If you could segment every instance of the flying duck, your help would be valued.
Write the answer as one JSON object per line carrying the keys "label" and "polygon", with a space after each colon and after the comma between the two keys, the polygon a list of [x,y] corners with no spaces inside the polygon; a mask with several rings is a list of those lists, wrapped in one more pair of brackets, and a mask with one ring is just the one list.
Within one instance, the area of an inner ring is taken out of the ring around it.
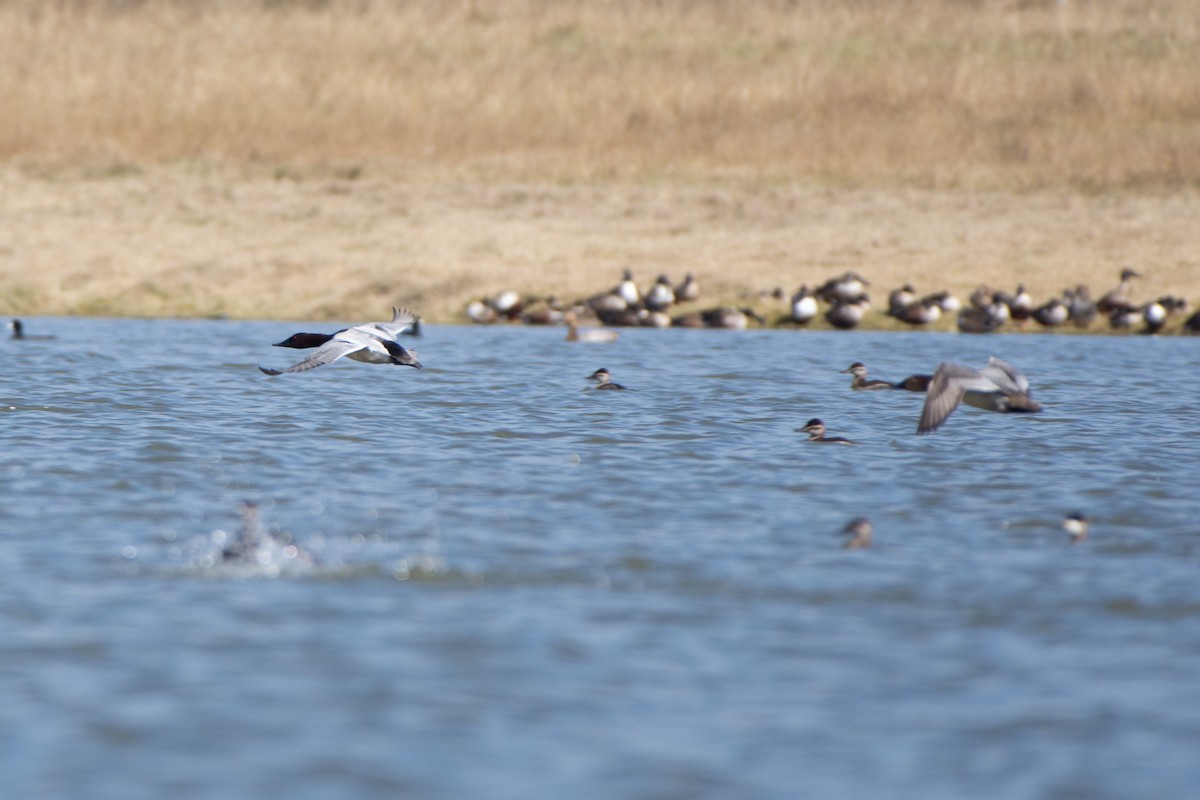
{"label": "flying duck", "polygon": [[303,349],[316,348],[315,352],[305,359],[282,370],[260,367],[263,374],[272,375],[299,372],[332,363],[344,357],[368,363],[404,365],[421,368],[416,352],[405,348],[396,341],[397,337],[417,322],[417,317],[405,309],[393,308],[393,319],[389,322],[369,323],[344,329],[331,334],[307,333],[294,334],[275,346]]}
{"label": "flying duck", "polygon": [[918,434],[931,433],[940,427],[961,402],[986,410],[1001,412],[1037,412],[1042,406],[1030,397],[1028,379],[1010,363],[991,357],[987,366],[979,370],[960,364],[947,362],[939,365],[931,380],[917,429]]}

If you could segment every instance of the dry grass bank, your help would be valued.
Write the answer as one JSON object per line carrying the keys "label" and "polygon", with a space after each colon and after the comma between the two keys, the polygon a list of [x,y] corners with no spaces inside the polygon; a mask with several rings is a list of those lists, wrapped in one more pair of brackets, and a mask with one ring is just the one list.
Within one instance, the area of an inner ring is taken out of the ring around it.
{"label": "dry grass bank", "polygon": [[306,163],[390,158],[491,168],[509,179],[607,178],[749,169],[761,176],[816,178],[837,183],[1020,190],[1047,187],[1162,189],[1196,185],[1200,175],[1200,6],[1190,0],[1064,0],[807,0],[743,3],[736,0],[406,0],[7,0],[0,9],[0,158],[57,162],[219,159]]}
{"label": "dry grass bank", "polygon": [[1167,195],[976,192],[910,189],[858,189],[728,182],[548,183],[480,182],[438,172],[396,176],[369,166],[358,176],[335,172],[298,178],[198,166],[127,168],[110,173],[36,173],[9,166],[0,174],[0,315],[68,314],[378,319],[392,303],[403,302],[435,321],[461,321],[466,302],[510,288],[575,298],[612,287],[627,266],[646,284],[663,271],[678,279],[693,270],[706,288],[705,304],[751,302],[767,312],[784,308],[759,296],[778,286],[790,291],[854,268],[874,282],[873,295],[882,303],[888,290],[910,280],[923,292],[948,287],[963,297],[980,282],[1011,289],[1023,281],[1038,298],[1085,281],[1097,292],[1112,286],[1121,267],[1132,264],[1146,274],[1134,296],[1144,300],[1172,291],[1200,301],[1200,254],[1194,245],[1200,195],[1183,191]]}

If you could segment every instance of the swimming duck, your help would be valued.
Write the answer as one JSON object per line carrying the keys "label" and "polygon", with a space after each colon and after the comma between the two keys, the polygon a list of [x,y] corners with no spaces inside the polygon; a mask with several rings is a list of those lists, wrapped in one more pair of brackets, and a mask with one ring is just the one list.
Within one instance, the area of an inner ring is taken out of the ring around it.
{"label": "swimming duck", "polygon": [[1088,521],[1082,513],[1073,513],[1066,516],[1062,522],[1062,526],[1067,532],[1072,543],[1084,541],[1088,535]]}
{"label": "swimming duck", "polygon": [[920,393],[927,392],[932,379],[932,375],[920,374],[913,374],[892,385],[894,389]]}
{"label": "swimming duck", "polygon": [[416,322],[417,317],[405,309],[393,307],[393,318],[390,322],[370,323],[344,329],[331,334],[297,333],[274,345],[299,349],[316,348],[315,352],[307,358],[282,370],[260,367],[264,374],[275,375],[305,371],[320,366],[332,363],[344,357],[367,363],[406,365],[421,368],[416,352],[405,348],[396,341],[397,336]]}
{"label": "swimming duck", "polygon": [[961,402],[986,410],[1001,412],[1037,412],[1042,406],[1030,397],[1028,379],[1011,364],[996,358],[990,358],[987,366],[979,370],[958,363],[941,363],[932,377],[917,429],[918,434],[931,433],[940,427]]}
{"label": "swimming duck", "polygon": [[565,341],[572,342],[605,343],[615,342],[619,337],[619,332],[607,329],[588,329],[580,330],[578,326],[578,318],[574,311],[568,311],[563,317],[569,329]]}
{"label": "swimming duck", "polygon": [[846,369],[839,372],[842,374],[851,374],[853,377],[850,385],[852,389],[857,391],[866,390],[871,390],[892,389],[894,385],[889,382],[884,380],[872,379],[867,379],[867,367],[861,362],[855,362]]}
{"label": "swimming duck", "polygon": [[51,340],[57,338],[52,335],[34,335],[26,334],[24,328],[24,323],[19,319],[13,319],[7,326],[12,332],[10,339],[19,340]]}
{"label": "swimming duck", "polygon": [[287,563],[309,567],[314,565],[315,559],[310,553],[291,542],[287,534],[275,535],[261,524],[258,504],[249,501],[239,504],[239,511],[242,521],[238,534],[231,541],[225,542],[221,552],[221,559],[224,563],[249,565],[257,567],[280,566]]}
{"label": "swimming duck", "polygon": [[1195,334],[1200,334],[1200,311],[1198,311],[1191,315],[1183,324],[1184,329],[1190,333]]}
{"label": "swimming duck", "polygon": [[609,371],[605,368],[599,368],[587,378],[596,381],[595,390],[625,390],[626,387],[618,383],[613,382]]}
{"label": "swimming duck", "polygon": [[790,321],[794,323],[804,325],[811,321],[817,314],[819,309],[817,301],[806,284],[801,286],[791,299]]}
{"label": "swimming duck", "polygon": [[873,534],[873,525],[867,517],[859,517],[852,520],[842,529],[841,533],[848,537],[843,545],[843,549],[862,549],[871,546]]}
{"label": "swimming duck", "polygon": [[834,436],[830,437],[826,437],[826,427],[822,420],[817,418],[813,418],[806,423],[803,427],[795,430],[798,432],[805,432],[809,434],[809,442],[850,445],[854,445],[857,443],[843,437]]}

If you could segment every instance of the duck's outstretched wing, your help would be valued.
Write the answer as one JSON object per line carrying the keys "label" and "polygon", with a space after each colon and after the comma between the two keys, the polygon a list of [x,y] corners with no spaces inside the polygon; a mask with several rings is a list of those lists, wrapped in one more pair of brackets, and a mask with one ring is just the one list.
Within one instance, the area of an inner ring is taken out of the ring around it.
{"label": "duck's outstretched wing", "polygon": [[987,367],[980,371],[981,375],[992,381],[1000,391],[1007,395],[1029,394],[1029,382],[1026,376],[1019,371],[1016,367],[1005,361],[992,356]]}
{"label": "duck's outstretched wing", "polygon": [[930,433],[940,427],[961,402],[964,393],[967,389],[991,386],[991,382],[982,376],[979,371],[965,365],[947,362],[939,365],[929,384],[917,430],[918,434]]}
{"label": "duck's outstretched wing", "polygon": [[363,345],[339,338],[335,338],[320,346],[307,358],[282,370],[263,367],[259,367],[264,374],[273,375],[301,372],[332,363],[346,356],[363,349]]}
{"label": "duck's outstretched wing", "polygon": [[400,335],[414,333],[419,323],[419,317],[407,309],[393,306],[393,319],[389,322],[382,322],[359,326],[359,329],[381,338],[394,339]]}

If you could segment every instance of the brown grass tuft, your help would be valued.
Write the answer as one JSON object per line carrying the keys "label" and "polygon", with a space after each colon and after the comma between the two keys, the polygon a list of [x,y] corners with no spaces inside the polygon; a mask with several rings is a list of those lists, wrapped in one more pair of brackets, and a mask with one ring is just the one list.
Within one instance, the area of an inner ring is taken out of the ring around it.
{"label": "brown grass tuft", "polygon": [[751,169],[757,174],[875,184],[1016,189],[1068,186],[1088,189],[1194,187],[1200,175],[1200,8],[1190,0],[1045,1],[875,0],[740,3],[733,0],[524,0],[519,2],[199,0],[8,0],[0,9],[0,157],[56,162],[87,160],[131,162],[209,158],[295,163],[388,158],[490,167],[521,178],[604,178]]}

